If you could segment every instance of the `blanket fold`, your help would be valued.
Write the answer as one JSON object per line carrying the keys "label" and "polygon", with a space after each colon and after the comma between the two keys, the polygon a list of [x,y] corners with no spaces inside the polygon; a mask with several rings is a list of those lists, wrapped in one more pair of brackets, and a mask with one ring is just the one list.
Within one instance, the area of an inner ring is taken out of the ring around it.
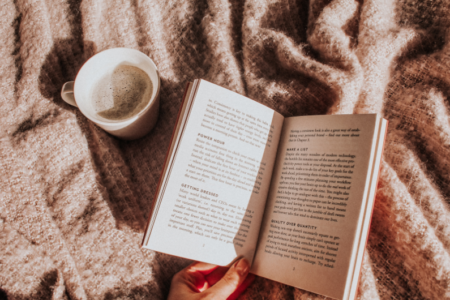
{"label": "blanket fold", "polygon": [[[190,262],[183,259],[140,249],[140,244],[186,83],[197,78],[202,78],[247,96],[288,116],[325,114],[380,113],[390,122],[372,223],[362,270],[358,299],[450,299],[450,162],[449,95],[450,91],[450,2],[406,0],[195,0],[177,1],[147,0],[82,1],[70,0],[1,0],[0,5],[0,125],[0,299],[166,299],[172,276]],[[75,108],[65,103],[59,95],[63,83],[74,79],[84,62],[98,52],[115,47],[126,47],[140,50],[154,60],[161,74],[161,105],[158,123],[150,134],[136,141],[121,141],[109,135],[90,122]],[[240,299],[325,299],[319,296],[259,277]]]}

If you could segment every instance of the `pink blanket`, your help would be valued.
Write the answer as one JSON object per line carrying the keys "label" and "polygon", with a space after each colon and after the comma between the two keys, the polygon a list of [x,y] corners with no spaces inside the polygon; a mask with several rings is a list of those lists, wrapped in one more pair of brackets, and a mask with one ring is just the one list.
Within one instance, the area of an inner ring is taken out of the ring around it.
{"label": "pink blanket", "polygon": [[[190,261],[140,249],[140,243],[186,82],[202,78],[248,96],[275,109],[286,116],[320,114],[382,113],[390,122],[380,181],[359,289],[359,299],[450,299],[450,164],[449,96],[450,92],[450,1],[386,0],[201,0],[197,1],[135,0],[82,1],[66,0],[0,0],[0,299],[165,299],[173,275]],[[162,81],[160,117],[156,127],[148,136],[133,142],[120,141],[94,126],[77,109],[66,104],[59,95],[62,84],[74,78],[83,63],[95,53],[113,47],[137,48],[151,57],[159,68]],[[310,293],[258,278],[241,299],[323,299]]]}

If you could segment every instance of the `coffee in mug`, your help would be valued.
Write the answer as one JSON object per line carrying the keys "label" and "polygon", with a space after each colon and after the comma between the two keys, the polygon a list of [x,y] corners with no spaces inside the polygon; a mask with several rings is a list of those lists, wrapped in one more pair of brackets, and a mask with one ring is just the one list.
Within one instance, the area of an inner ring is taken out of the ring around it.
{"label": "coffee in mug", "polygon": [[128,65],[120,65],[115,68],[111,74],[107,74],[94,85],[92,93],[92,103],[95,111],[100,117],[111,120],[122,120],[127,119],[137,114],[147,105],[151,98],[153,87],[152,83],[148,75],[142,70],[137,67]]}

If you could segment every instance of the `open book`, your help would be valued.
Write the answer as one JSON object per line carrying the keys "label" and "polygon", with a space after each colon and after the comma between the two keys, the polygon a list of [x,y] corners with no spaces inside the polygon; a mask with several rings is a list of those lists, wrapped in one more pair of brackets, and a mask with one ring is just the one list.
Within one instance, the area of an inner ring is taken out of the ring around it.
{"label": "open book", "polygon": [[378,115],[349,115],[284,117],[273,110],[248,98],[203,80],[195,80],[186,90],[143,240],[143,247],[168,254],[219,265],[229,265],[239,256],[247,258],[252,264],[251,273],[299,288],[338,299],[353,299],[356,294],[361,265],[370,224],[387,122]]}

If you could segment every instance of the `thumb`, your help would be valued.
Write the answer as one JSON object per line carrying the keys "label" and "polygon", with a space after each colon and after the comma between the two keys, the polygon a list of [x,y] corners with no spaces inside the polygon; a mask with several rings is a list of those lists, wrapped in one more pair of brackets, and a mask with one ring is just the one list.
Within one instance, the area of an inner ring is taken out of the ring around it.
{"label": "thumb", "polygon": [[248,274],[250,265],[248,261],[244,258],[236,262],[226,273],[221,280],[220,280],[210,288],[207,291],[218,298],[216,299],[225,299],[233,293],[242,283]]}

